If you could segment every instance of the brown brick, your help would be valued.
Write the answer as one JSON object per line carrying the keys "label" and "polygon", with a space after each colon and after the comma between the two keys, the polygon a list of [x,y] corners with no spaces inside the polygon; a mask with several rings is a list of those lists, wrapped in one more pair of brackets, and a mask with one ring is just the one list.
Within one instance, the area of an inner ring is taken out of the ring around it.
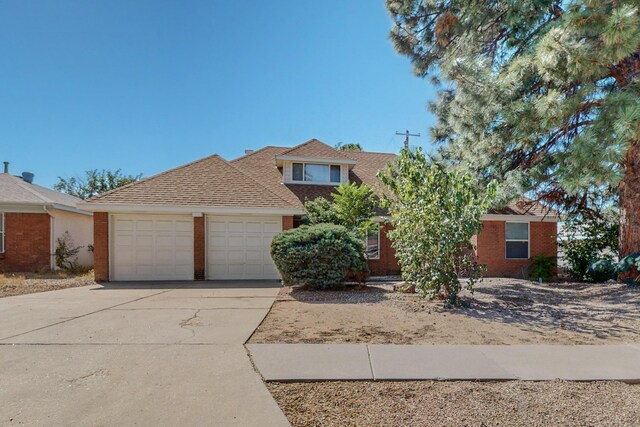
{"label": "brown brick", "polygon": [[109,282],[109,214],[106,212],[95,212],[93,216],[94,222],[94,268],[95,280],[98,282]]}
{"label": "brown brick", "polygon": [[[486,276],[512,277],[517,278],[528,277],[528,271],[531,260],[512,260],[506,258],[506,221],[483,221],[483,229],[476,238],[478,263],[487,265]],[[538,255],[557,256],[557,224],[553,222],[531,222],[529,241],[531,257]]]}
{"label": "brown brick", "polygon": [[5,252],[0,255],[0,271],[9,272],[24,272],[47,271],[51,270],[51,223],[50,216],[46,213],[5,213]]}
{"label": "brown brick", "polygon": [[283,231],[288,230],[294,228],[294,217],[292,216],[283,216],[282,219],[282,227]]}
{"label": "brown brick", "polygon": [[205,268],[206,260],[205,253],[206,249],[205,238],[205,219],[204,216],[194,217],[194,280],[205,280]]}
{"label": "brown brick", "polygon": [[390,224],[386,223],[387,224],[381,224],[380,237],[380,259],[376,260],[368,260],[368,264],[372,275],[376,276],[395,275],[400,274],[400,268],[395,256],[395,252],[391,245],[391,241],[388,237],[387,233],[394,227]]}

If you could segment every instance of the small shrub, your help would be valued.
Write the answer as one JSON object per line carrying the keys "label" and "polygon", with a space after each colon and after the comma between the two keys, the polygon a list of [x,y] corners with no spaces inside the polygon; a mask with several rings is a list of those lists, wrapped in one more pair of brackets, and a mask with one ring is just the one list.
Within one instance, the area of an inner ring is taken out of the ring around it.
{"label": "small shrub", "polygon": [[554,277],[555,270],[556,266],[556,257],[551,257],[543,255],[539,255],[531,258],[532,262],[529,268],[530,278],[537,281],[541,279],[542,281],[547,282],[551,281]]}
{"label": "small shrub", "polygon": [[613,279],[616,273],[616,266],[610,258],[603,258],[598,260],[597,260],[590,264],[587,270],[587,276],[591,282],[598,283],[602,283],[608,280]]}
{"label": "small shrub", "polygon": [[[271,252],[274,262],[282,277],[284,286],[299,285],[306,285],[314,289],[329,289],[339,287],[344,281],[348,275],[359,276],[355,273],[368,273],[368,268],[364,253],[364,243],[352,233],[343,226],[328,224],[309,225],[285,231],[274,237],[271,244]],[[360,275],[360,281],[365,279]]]}
{"label": "small shrub", "polygon": [[622,258],[619,262],[616,267],[616,271],[619,273],[624,273],[629,272],[630,276],[625,282],[625,283],[636,286],[640,284],[640,275],[637,274],[640,272],[640,253],[634,253],[626,256]]}
{"label": "small shrub", "polygon": [[83,246],[75,246],[69,232],[65,231],[61,237],[57,238],[57,246],[55,252],[56,267],[72,272],[78,269],[77,256],[82,247]]}

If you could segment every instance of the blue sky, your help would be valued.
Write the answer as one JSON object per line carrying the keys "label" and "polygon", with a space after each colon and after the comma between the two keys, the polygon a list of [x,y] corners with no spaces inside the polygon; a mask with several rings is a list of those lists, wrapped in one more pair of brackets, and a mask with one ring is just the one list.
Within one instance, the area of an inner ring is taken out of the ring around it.
{"label": "blue sky", "polygon": [[429,147],[428,128],[434,121],[425,104],[435,96],[428,82],[412,76],[409,60],[396,54],[387,36],[391,24],[382,0],[369,0],[171,1],[158,0],[146,1],[4,1],[0,18],[0,160],[10,161],[13,174],[28,170],[36,173],[35,183],[51,187],[59,176],[68,177],[92,168],[121,169],[126,173],[151,175],[216,152],[229,160],[242,154],[244,149],[273,145],[292,146],[316,137],[331,145],[341,142],[358,142],[368,151],[398,151],[404,140],[393,133],[407,129],[424,135],[411,144]]}

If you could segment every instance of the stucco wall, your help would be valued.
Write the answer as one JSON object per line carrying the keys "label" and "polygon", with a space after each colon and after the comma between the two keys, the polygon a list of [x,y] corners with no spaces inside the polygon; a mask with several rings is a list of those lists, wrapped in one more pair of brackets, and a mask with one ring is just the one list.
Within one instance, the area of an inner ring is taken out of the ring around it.
{"label": "stucco wall", "polygon": [[55,251],[57,244],[57,239],[62,237],[66,230],[68,231],[73,241],[74,246],[83,246],[78,255],[78,264],[85,266],[93,266],[93,253],[88,250],[89,245],[93,245],[93,220],[92,216],[79,214],[56,209],[49,209],[53,219],[52,231],[53,237],[53,251]]}

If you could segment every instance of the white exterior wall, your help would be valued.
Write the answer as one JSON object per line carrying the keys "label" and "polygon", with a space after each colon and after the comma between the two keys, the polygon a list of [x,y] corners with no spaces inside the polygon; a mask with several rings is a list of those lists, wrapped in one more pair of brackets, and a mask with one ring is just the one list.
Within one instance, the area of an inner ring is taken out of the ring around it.
{"label": "white exterior wall", "polygon": [[78,255],[78,264],[85,266],[93,266],[93,253],[88,250],[88,246],[93,244],[93,216],[74,213],[57,209],[50,209],[49,212],[52,218],[51,228],[52,238],[52,266],[55,266],[54,252],[57,246],[57,239],[62,237],[66,230],[68,231],[73,241],[74,246],[83,246]]}

